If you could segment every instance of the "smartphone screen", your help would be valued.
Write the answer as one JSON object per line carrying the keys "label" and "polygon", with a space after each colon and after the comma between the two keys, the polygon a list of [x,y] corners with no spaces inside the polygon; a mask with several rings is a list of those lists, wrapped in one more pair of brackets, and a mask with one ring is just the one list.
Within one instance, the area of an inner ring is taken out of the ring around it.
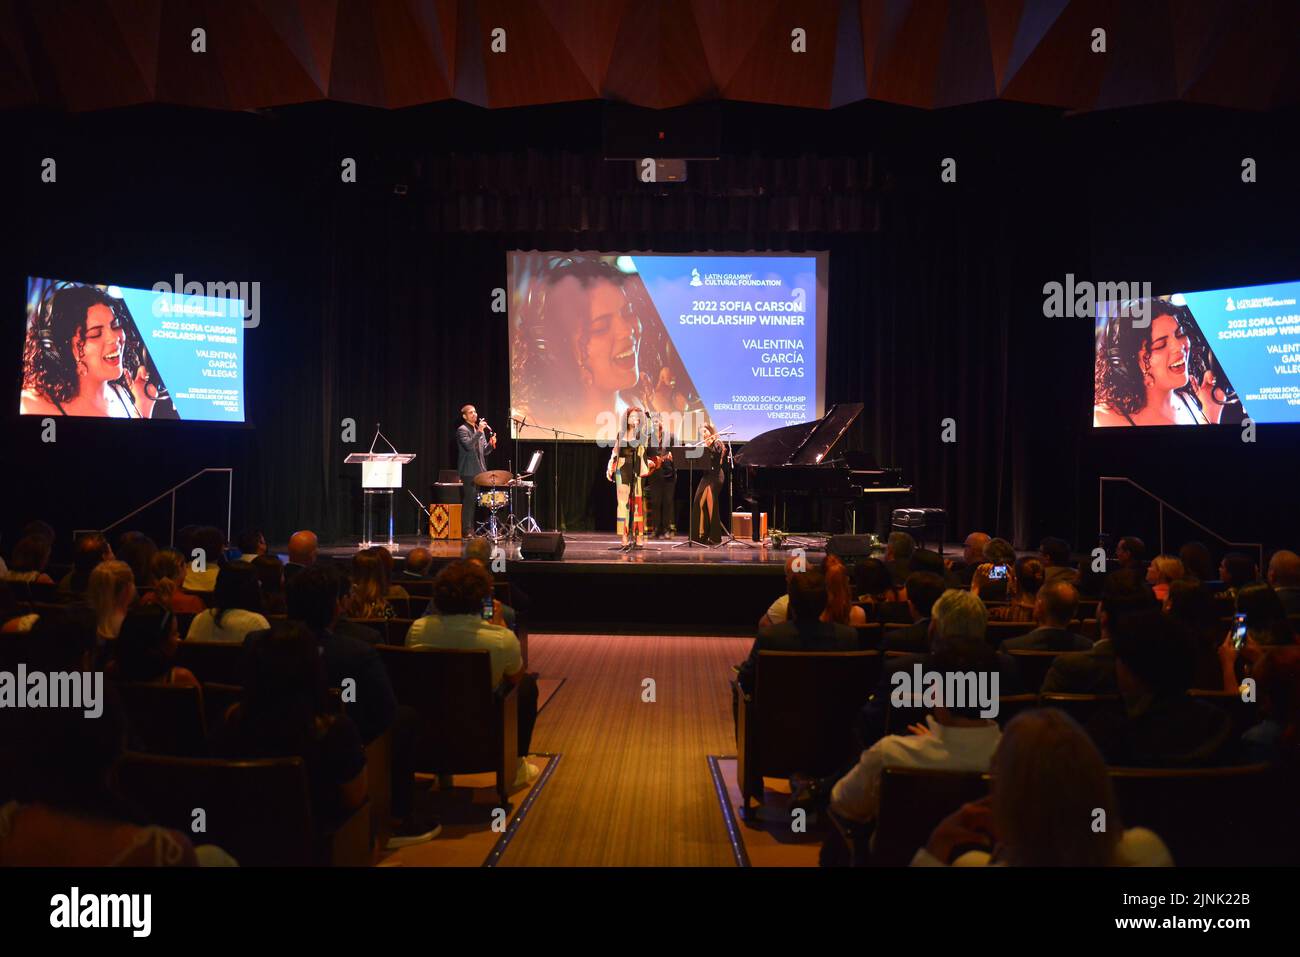
{"label": "smartphone screen", "polygon": [[490,621],[494,616],[494,604],[492,596],[484,598],[481,613],[483,620]]}
{"label": "smartphone screen", "polygon": [[991,569],[989,575],[990,580],[1001,580],[1006,578],[1007,574],[1007,565],[994,565]]}
{"label": "smartphone screen", "polygon": [[1234,646],[1238,651],[1243,647],[1246,639],[1247,631],[1246,615],[1242,613],[1235,614],[1233,637]]}

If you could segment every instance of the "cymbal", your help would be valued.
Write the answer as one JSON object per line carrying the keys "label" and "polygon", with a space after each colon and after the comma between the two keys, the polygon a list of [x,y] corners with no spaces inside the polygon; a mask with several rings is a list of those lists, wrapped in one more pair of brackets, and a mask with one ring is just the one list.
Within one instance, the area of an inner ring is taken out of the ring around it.
{"label": "cymbal", "polygon": [[475,486],[482,487],[504,487],[509,484],[513,476],[508,470],[488,470],[480,473],[474,477],[473,482]]}

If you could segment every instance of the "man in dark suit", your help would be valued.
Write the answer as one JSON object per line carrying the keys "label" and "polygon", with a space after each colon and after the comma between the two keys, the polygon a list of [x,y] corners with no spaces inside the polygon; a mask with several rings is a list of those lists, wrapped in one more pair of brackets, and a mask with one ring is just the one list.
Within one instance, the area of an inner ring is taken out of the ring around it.
{"label": "man in dark suit", "polygon": [[296,532],[290,537],[288,545],[288,561],[285,565],[284,572],[284,577],[286,584],[302,571],[316,562],[318,546],[318,539],[314,532],[307,530],[301,530]]}
{"label": "man in dark suit", "polygon": [[1055,659],[1040,689],[1042,693],[1115,694],[1118,690],[1115,668],[1113,633],[1120,620],[1127,615],[1159,607],[1141,572],[1123,569],[1107,576],[1098,612],[1098,626],[1102,637],[1088,651],[1062,654]]}
{"label": "man in dark suit", "polygon": [[932,607],[946,589],[944,579],[930,572],[914,572],[906,579],[906,590],[909,609],[914,623],[902,629],[886,629],[880,651],[896,651],[923,654],[930,649],[930,617]]}
{"label": "man in dark suit", "polygon": [[789,618],[784,622],[761,628],[749,656],[739,669],[739,683],[744,692],[752,691],[759,651],[858,651],[856,630],[848,626],[820,621],[820,617],[826,606],[826,588],[824,572],[817,568],[810,568],[792,575],[789,588]]}
{"label": "man in dark suit", "polygon": [[473,532],[476,502],[476,489],[473,482],[475,476],[487,470],[485,456],[489,449],[495,449],[497,441],[495,433],[487,437],[487,421],[480,420],[474,405],[466,404],[461,410],[463,421],[457,428],[458,456],[458,471],[463,485],[462,510],[462,538],[470,538]]}
{"label": "man in dark suit", "polygon": [[1074,586],[1066,581],[1057,580],[1044,585],[1039,589],[1034,610],[1035,621],[1041,626],[1025,635],[1006,639],[1001,644],[1001,650],[1005,652],[1015,650],[1072,652],[1090,650],[1093,643],[1085,637],[1068,630],[1068,625],[1075,617],[1078,607],[1078,593]]}

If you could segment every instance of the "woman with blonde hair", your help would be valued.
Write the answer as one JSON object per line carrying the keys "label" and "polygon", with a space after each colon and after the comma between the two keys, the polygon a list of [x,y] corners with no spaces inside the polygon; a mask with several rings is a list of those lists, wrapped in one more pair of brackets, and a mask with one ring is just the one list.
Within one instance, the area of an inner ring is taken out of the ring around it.
{"label": "woman with blonde hair", "polygon": [[821,621],[860,627],[867,625],[865,610],[854,603],[847,569],[839,556],[827,554],[823,564],[823,569],[825,576],[827,599],[826,609],[821,616]]}
{"label": "woman with blonde hair", "polygon": [[1156,834],[1143,828],[1123,829],[1113,788],[1103,757],[1080,726],[1062,710],[1049,708],[1024,712],[1007,723],[991,763],[990,797],[965,806],[938,825],[926,847],[917,852],[912,865],[966,866],[1001,865],[1035,867],[1174,866],[1168,849]]}
{"label": "woman with blonde hair", "polygon": [[1008,569],[1007,585],[1009,605],[989,608],[989,620],[994,621],[1025,622],[1033,622],[1038,593],[1044,583],[1046,574],[1044,564],[1038,558],[1021,558],[1016,563],[1014,569]]}
{"label": "woman with blonde hair", "polygon": [[142,599],[142,603],[156,603],[176,614],[198,614],[205,610],[204,602],[197,596],[183,591],[188,566],[181,554],[173,549],[164,549],[156,552],[149,563],[150,572],[154,585],[154,590]]}
{"label": "woman with blonde hair", "polygon": [[1180,580],[1186,576],[1182,561],[1178,558],[1171,555],[1164,554],[1154,558],[1148,567],[1146,580],[1150,584],[1157,599],[1164,606],[1168,604],[1171,583]]}
{"label": "woman with blonde hair", "polygon": [[352,588],[347,601],[347,617],[369,619],[394,617],[394,610],[387,598],[389,589],[387,571],[382,559],[369,549],[354,554],[351,571]]}
{"label": "woman with blonde hair", "polygon": [[90,574],[87,589],[87,599],[96,617],[97,637],[101,640],[111,640],[116,639],[128,610],[135,600],[137,595],[134,583],[134,574],[130,566],[118,559],[98,563]]}

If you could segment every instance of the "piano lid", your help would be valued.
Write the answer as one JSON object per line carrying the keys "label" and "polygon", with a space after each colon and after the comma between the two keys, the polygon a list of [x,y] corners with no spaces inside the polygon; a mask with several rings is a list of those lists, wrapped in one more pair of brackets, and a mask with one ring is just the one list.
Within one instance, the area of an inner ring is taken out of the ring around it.
{"label": "piano lid", "polygon": [[737,466],[768,467],[794,464],[805,465],[817,465],[827,458],[832,450],[863,410],[864,403],[843,403],[835,405],[821,420],[783,427],[762,433],[747,443],[744,449],[735,456]]}

